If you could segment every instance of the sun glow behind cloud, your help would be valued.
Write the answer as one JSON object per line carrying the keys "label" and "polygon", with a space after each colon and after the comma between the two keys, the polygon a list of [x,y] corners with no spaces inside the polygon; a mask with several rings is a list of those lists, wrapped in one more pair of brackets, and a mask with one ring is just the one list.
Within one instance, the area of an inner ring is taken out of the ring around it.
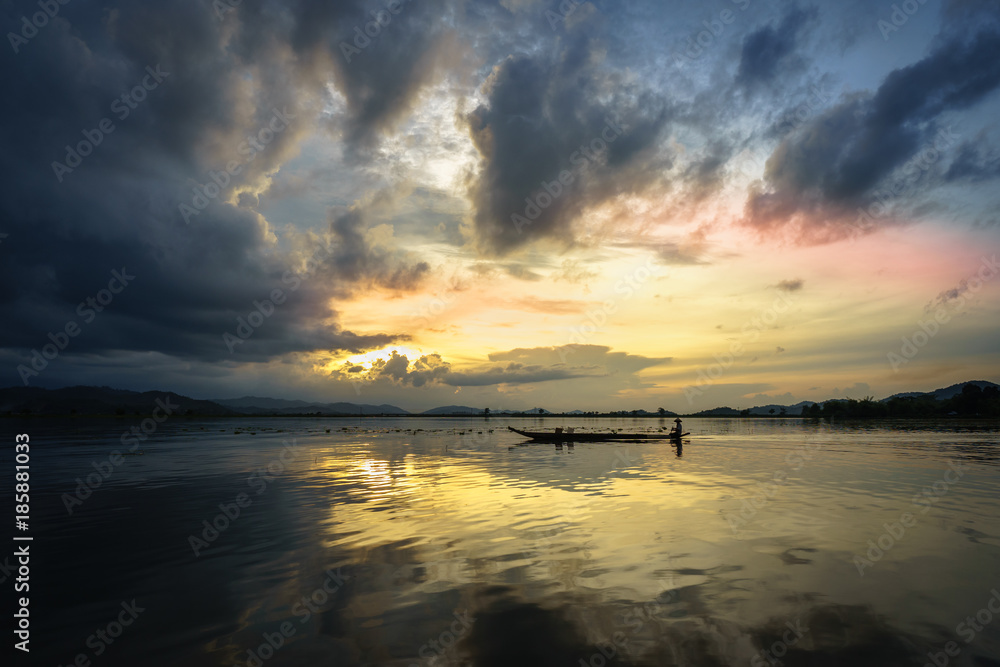
{"label": "sun glow behind cloud", "polygon": [[343,358],[334,359],[327,362],[322,369],[328,372],[347,367],[353,373],[365,374],[371,371],[379,362],[383,363],[391,359],[394,354],[406,356],[411,359],[418,359],[425,354],[418,350],[407,346],[394,345],[382,349],[369,351],[362,354],[358,354]]}

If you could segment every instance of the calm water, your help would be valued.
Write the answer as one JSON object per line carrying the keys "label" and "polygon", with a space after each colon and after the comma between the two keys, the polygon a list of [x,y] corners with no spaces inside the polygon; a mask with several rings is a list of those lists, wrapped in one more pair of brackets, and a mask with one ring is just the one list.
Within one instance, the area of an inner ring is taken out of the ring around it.
{"label": "calm water", "polygon": [[[505,426],[657,429],[660,420],[467,419],[167,421],[141,446],[142,456],[129,456],[69,515],[65,498],[116,449],[135,418],[116,421],[2,422],[6,431],[32,434],[32,665],[70,665],[80,653],[95,665],[399,665],[771,665],[882,665],[931,664],[974,665],[1000,665],[1000,616],[987,608],[1000,583],[999,430],[978,425],[826,426],[795,420],[685,420],[693,435],[679,451],[665,443],[526,445]],[[5,484],[3,507],[14,504]]]}

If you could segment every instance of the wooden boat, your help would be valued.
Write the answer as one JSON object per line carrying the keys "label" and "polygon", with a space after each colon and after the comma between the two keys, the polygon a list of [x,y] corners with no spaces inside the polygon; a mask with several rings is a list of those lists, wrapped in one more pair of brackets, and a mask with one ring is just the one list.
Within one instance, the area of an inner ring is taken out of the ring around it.
{"label": "wooden boat", "polygon": [[681,438],[689,435],[689,433],[684,433],[678,436],[667,433],[594,433],[590,432],[578,433],[571,429],[565,431],[561,428],[556,428],[555,432],[536,432],[524,431],[508,426],[509,430],[532,440],[542,442],[622,442],[668,440],[679,442]]}

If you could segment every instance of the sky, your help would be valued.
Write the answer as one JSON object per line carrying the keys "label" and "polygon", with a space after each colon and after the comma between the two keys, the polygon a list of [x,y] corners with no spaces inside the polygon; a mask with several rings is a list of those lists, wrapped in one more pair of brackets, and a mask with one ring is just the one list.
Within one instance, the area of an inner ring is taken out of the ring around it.
{"label": "sky", "polygon": [[5,1],[0,149],[0,386],[58,387],[84,384],[212,398],[256,396],[398,405],[413,411],[444,405],[553,410],[696,410],[926,391],[971,379],[1000,380],[1000,216],[1000,7],[991,0],[627,2],[556,0],[174,1]]}

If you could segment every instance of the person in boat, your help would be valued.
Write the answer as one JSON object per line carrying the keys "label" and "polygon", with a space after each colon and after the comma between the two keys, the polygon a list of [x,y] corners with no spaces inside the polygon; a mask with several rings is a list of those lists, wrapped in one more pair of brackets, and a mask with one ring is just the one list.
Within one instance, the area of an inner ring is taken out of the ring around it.
{"label": "person in boat", "polygon": [[682,435],[683,432],[682,421],[679,417],[674,420],[675,422],[675,426],[669,433],[670,436],[674,436],[676,437]]}

